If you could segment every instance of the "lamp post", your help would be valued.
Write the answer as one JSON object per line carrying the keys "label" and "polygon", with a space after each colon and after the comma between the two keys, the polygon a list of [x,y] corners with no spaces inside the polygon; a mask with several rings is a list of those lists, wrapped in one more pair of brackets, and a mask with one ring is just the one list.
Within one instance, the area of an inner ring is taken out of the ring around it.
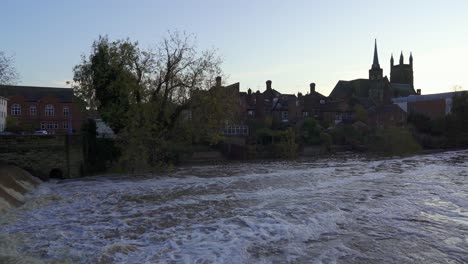
{"label": "lamp post", "polygon": [[[73,91],[72,93],[71,104],[69,108],[68,125],[68,133],[69,135],[73,134],[73,127],[72,129],[73,123],[72,119],[73,115],[73,107],[74,109],[73,100]],[[71,81],[66,81],[67,86],[68,85],[71,85]]]}

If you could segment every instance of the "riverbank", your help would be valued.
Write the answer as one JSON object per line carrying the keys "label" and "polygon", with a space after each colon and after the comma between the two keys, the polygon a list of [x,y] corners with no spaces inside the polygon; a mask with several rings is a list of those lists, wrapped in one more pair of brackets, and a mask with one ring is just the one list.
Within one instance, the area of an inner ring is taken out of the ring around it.
{"label": "riverbank", "polygon": [[16,166],[0,164],[0,213],[5,213],[9,209],[13,207],[17,207],[22,205],[25,201],[25,193],[32,190],[41,183],[41,181],[26,171]]}

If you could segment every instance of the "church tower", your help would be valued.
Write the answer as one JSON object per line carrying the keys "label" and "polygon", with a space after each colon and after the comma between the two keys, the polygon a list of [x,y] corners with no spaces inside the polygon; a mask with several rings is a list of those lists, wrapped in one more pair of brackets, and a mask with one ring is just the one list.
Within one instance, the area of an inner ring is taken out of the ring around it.
{"label": "church tower", "polygon": [[391,66],[390,81],[391,83],[400,84],[407,84],[411,86],[414,89],[413,63],[413,58],[412,53],[410,53],[409,62],[409,64],[404,64],[404,59],[402,51],[400,56],[399,63],[400,64],[394,65],[393,55],[392,54],[391,61]]}
{"label": "church tower", "polygon": [[379,80],[383,78],[383,71],[380,67],[378,59],[377,44],[375,39],[374,53],[373,62],[371,69],[369,71],[369,80]]}

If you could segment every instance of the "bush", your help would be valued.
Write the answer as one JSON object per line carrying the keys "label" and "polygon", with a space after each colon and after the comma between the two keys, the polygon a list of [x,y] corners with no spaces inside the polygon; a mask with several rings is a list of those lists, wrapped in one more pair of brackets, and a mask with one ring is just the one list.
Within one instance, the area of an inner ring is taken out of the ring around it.
{"label": "bush", "polygon": [[310,118],[305,120],[302,126],[301,132],[302,136],[301,138],[305,145],[318,145],[321,143],[320,134],[320,130],[321,130],[319,126],[314,119]]}
{"label": "bush", "polygon": [[421,150],[421,146],[417,143],[408,129],[395,127],[389,127],[377,130],[375,136],[371,141],[368,148],[372,151],[392,155],[398,155],[413,154],[418,152]]}

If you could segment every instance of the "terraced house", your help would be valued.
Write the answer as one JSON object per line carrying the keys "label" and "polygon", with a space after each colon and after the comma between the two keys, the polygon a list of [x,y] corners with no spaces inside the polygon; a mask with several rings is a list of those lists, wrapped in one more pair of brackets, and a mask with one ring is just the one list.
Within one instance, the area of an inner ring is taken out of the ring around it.
{"label": "terraced house", "polygon": [[38,130],[44,130],[51,134],[72,134],[79,133],[84,115],[84,108],[75,97],[71,88],[58,88],[44,87],[22,86],[0,85],[0,95],[8,99],[6,108],[9,116],[15,120],[20,128],[21,132],[29,133]]}

